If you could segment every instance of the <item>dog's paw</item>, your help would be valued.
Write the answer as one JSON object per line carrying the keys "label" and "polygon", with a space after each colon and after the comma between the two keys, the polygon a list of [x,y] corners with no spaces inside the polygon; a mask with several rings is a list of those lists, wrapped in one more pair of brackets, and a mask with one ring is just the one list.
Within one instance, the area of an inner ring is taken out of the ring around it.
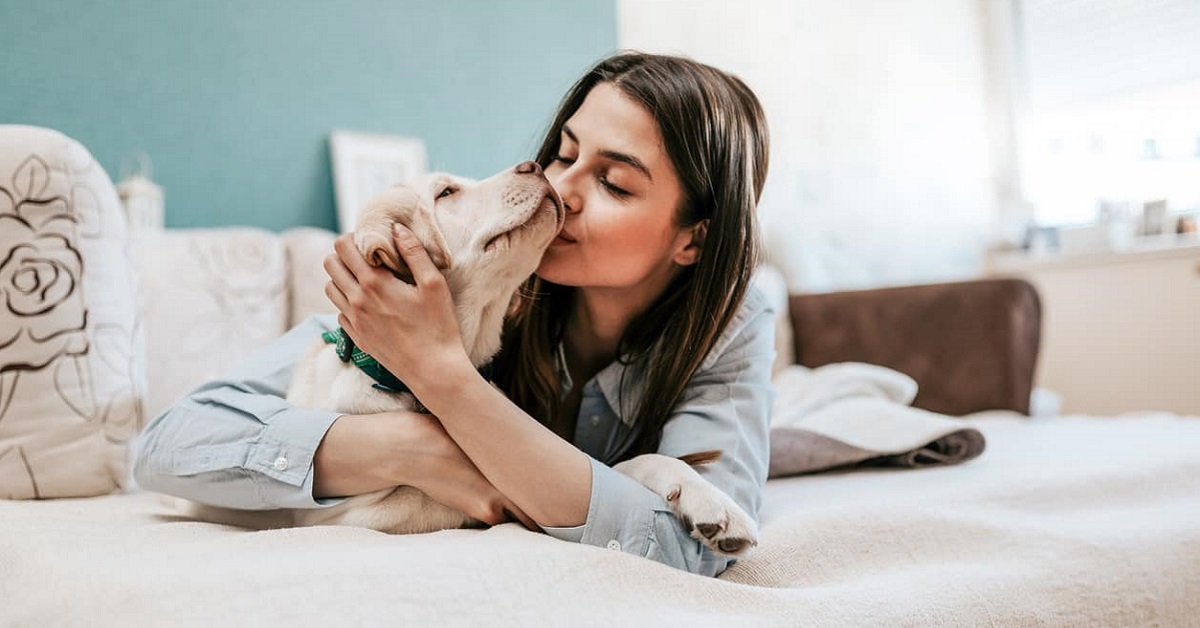
{"label": "dog's paw", "polygon": [[727,495],[700,478],[696,478],[672,486],[665,497],[678,518],[690,532],[691,536],[715,552],[725,555],[740,555],[757,544],[756,526],[753,520]]}

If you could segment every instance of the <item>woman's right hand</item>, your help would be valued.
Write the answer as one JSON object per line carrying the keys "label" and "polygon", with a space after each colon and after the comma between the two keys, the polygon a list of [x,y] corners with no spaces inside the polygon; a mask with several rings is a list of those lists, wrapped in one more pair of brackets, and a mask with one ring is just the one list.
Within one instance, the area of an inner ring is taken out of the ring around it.
{"label": "woman's right hand", "polygon": [[409,479],[403,483],[419,489],[441,504],[460,511],[489,525],[494,525],[515,519],[530,530],[540,531],[541,527],[493,486],[445,431],[439,421],[430,414],[417,414],[418,420],[424,422],[411,436],[410,462],[414,463],[407,473]]}
{"label": "woman's right hand", "polygon": [[319,498],[362,494],[401,485],[413,486],[440,503],[460,511],[489,525],[494,525],[515,519],[531,530],[540,530],[539,526],[514,504],[495,489],[449,436],[434,416],[408,411],[395,411],[376,414],[341,416],[331,425],[314,456],[314,496]]}

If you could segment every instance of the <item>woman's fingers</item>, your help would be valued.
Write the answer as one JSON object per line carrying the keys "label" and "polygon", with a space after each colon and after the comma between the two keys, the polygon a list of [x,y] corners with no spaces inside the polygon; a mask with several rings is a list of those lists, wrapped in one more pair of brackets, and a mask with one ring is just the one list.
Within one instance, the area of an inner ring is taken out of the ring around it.
{"label": "woman's fingers", "polygon": [[341,303],[331,295],[327,287],[326,293],[341,312],[348,309],[342,305],[348,304],[350,294],[357,290],[359,285],[356,278],[342,261],[339,254],[330,254],[323,260],[323,266],[332,283],[333,287],[343,298]]}
{"label": "woman's fingers", "polygon": [[412,465],[411,485],[426,493],[431,498],[490,526],[516,520],[531,530],[539,531],[540,527],[514,503],[499,492],[482,474],[449,436],[435,417],[423,415],[428,420],[409,427],[406,433],[410,438],[411,449],[399,453]]}
{"label": "woman's fingers", "polygon": [[352,306],[346,293],[357,290],[358,283],[344,266],[337,255],[331,254],[325,258],[323,266],[332,280],[325,284],[324,292],[331,302],[339,311],[338,320],[340,326],[349,333],[354,330],[346,314],[352,310]]}
{"label": "woman's fingers", "polygon": [[334,248],[338,258],[346,270],[360,283],[364,280],[371,270],[371,266],[366,261],[354,243],[353,234],[342,234],[335,239]]}
{"label": "woman's fingers", "polygon": [[505,512],[509,514],[510,518],[514,519],[526,528],[532,531],[541,531],[541,527],[531,518],[514,504],[508,501],[508,505],[504,508]]}
{"label": "woman's fingers", "polygon": [[350,337],[358,345],[357,335],[357,331],[352,324],[347,316],[344,314],[339,313],[337,318],[339,325]]}
{"label": "woman's fingers", "polygon": [[346,311],[349,306],[348,300],[345,294],[337,285],[335,281],[327,281],[324,287],[324,293],[332,304],[340,311]]}
{"label": "woman's fingers", "polygon": [[488,490],[482,495],[483,501],[476,506],[477,513],[465,513],[491,526],[498,525],[512,521],[518,522],[529,530],[540,531],[541,527],[512,502],[500,494],[495,488],[488,485]]}
{"label": "woman's fingers", "polygon": [[427,251],[416,236],[402,224],[396,223],[392,229],[397,250],[407,264],[417,286],[424,287],[441,279],[441,273],[433,262]]}

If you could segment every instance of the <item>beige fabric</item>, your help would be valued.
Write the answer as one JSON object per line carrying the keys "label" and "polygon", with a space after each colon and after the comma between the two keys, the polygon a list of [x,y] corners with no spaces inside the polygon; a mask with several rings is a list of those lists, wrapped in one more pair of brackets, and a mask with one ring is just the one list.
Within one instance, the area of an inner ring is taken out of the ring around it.
{"label": "beige fabric", "polygon": [[776,356],[772,368],[772,375],[776,376],[789,366],[795,363],[795,353],[793,329],[788,307],[789,296],[786,280],[778,268],[768,265],[762,265],[755,272],[752,282],[764,292],[775,311],[774,319]]}
{"label": "beige fabric", "polygon": [[60,133],[35,127],[0,125],[0,498],[37,498],[98,495],[115,490],[125,476],[125,445],[143,424],[144,364],[135,300],[135,278],[130,268],[123,212],[109,178],[84,147]]}
{"label": "beige fabric", "polygon": [[337,234],[327,230],[308,227],[290,229],[282,234],[288,265],[288,290],[290,295],[288,328],[294,327],[312,315],[337,313],[336,309],[324,293],[324,286],[330,280],[323,266],[324,258],[333,252],[333,242]]}
{"label": "beige fabric", "polygon": [[507,525],[485,531],[450,531],[401,538],[359,529],[324,527],[256,532],[187,521],[169,514],[153,495],[111,496],[87,500],[0,503],[0,623],[27,625],[207,626],[224,625],[636,626],[1053,626],[1192,626],[1200,613],[1200,458],[1200,418],[1141,417],[1037,419],[1002,415],[969,419],[988,437],[990,452],[970,465],[903,471],[862,471],[769,481],[759,547],[717,580],[703,579],[622,553],[558,541]]}
{"label": "beige fabric", "polygon": [[278,235],[255,228],[224,228],[140,232],[133,242],[134,264],[141,280],[140,307],[146,322],[146,346],[149,387],[148,413],[151,418],[198,385],[218,377],[286,331],[287,314],[286,273],[284,247]]}
{"label": "beige fabric", "polygon": [[814,472],[861,463],[889,466],[915,467],[961,463],[974,459],[984,452],[985,438],[972,425],[959,419],[910,407],[918,392],[916,381],[904,374],[881,366],[859,363],[836,363],[814,368],[791,364],[772,378],[777,394],[771,417],[770,477],[779,477]]}

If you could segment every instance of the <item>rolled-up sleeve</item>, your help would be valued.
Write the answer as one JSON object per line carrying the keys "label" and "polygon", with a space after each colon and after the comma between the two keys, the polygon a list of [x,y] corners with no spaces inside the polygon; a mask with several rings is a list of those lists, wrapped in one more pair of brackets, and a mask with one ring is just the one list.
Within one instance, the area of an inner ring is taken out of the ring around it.
{"label": "rolled-up sleeve", "polygon": [[324,435],[341,413],[301,409],[290,405],[285,398],[295,364],[323,332],[336,327],[331,317],[313,317],[290,331],[223,378],[201,386],[156,417],[141,433],[136,444],[134,476],[140,488],[166,493],[212,505],[251,510],[281,508],[313,508],[331,505],[341,500],[313,499],[313,457]]}
{"label": "rolled-up sleeve", "polygon": [[[728,495],[757,522],[769,465],[769,413],[775,395],[769,378],[775,353],[773,311],[760,293],[752,292],[737,318],[689,384],[671,419],[666,423],[658,452],[673,457],[709,450],[722,451],[721,459],[696,469],[709,482]],[[662,497],[600,462],[592,461],[592,493],[586,523],[573,528],[546,528],[547,533],[561,539],[628,552],[698,574],[717,575],[727,567],[730,560],[707,549],[692,537]]]}

